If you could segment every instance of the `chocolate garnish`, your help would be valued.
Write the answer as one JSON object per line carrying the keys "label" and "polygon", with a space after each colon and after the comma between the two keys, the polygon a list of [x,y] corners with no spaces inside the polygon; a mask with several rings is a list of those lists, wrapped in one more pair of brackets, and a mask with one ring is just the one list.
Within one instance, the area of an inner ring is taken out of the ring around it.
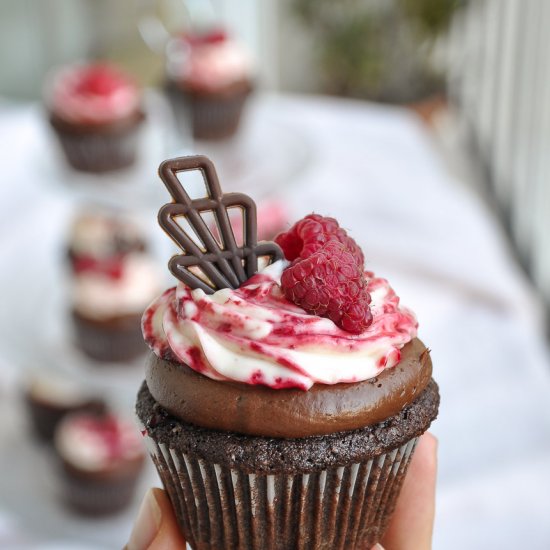
{"label": "chocolate garnish", "polygon": [[[178,246],[182,249],[183,253],[173,256],[169,262],[169,269],[177,278],[192,288],[201,288],[205,293],[210,294],[222,288],[237,288],[258,271],[258,258],[267,257],[269,263],[284,258],[283,252],[275,242],[257,242],[257,222],[256,205],[250,197],[241,193],[222,193],[218,178],[213,164],[207,157],[198,155],[177,158],[164,161],[159,168],[159,175],[173,198],[173,202],[165,205],[159,211],[158,219],[161,226]],[[177,176],[178,172],[201,170],[207,190],[207,196],[192,200]],[[227,208],[240,207],[243,212],[243,247],[238,246],[229,218]],[[215,238],[201,214],[211,212],[214,216],[221,243]],[[183,228],[177,221],[177,217],[186,219],[195,235]],[[197,244],[197,237],[201,244]]]}

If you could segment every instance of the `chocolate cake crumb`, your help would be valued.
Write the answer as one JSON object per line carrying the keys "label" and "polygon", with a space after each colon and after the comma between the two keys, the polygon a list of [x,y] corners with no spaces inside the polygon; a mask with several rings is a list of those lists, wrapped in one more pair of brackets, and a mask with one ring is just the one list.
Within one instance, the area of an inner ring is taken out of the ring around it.
{"label": "chocolate cake crumb", "polygon": [[183,422],[167,414],[152,397],[145,381],[139,391],[136,409],[137,414],[155,440],[190,456],[203,459],[209,463],[224,465],[246,473],[270,474],[299,472],[319,472],[327,469],[365,461],[397,448],[411,439],[424,433],[437,415],[439,403],[439,395],[437,383],[432,379],[422,393],[399,413],[381,422],[361,429],[318,436],[313,436],[295,439],[280,439],[269,437],[253,436],[207,429]]}

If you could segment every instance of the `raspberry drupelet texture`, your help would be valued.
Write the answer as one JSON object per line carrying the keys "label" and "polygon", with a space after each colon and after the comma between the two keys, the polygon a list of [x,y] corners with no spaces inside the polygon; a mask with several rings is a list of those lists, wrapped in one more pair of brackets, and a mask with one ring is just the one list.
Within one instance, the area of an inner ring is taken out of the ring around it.
{"label": "raspberry drupelet texture", "polygon": [[310,313],[331,319],[336,325],[348,332],[357,334],[365,331],[372,322],[372,316],[369,305],[371,301],[363,269],[364,257],[362,251],[352,238],[347,235],[334,219],[312,214],[298,222],[287,232],[277,236],[276,241],[282,248],[286,258],[293,263],[282,273],[281,286],[286,298]]}
{"label": "raspberry drupelet texture", "polygon": [[286,259],[292,261],[299,257],[306,258],[318,250],[325,244],[331,240],[335,240],[343,244],[346,248],[355,258],[359,266],[363,267],[364,261],[364,256],[362,250],[352,238],[348,236],[345,230],[341,228],[336,220],[330,217],[326,217],[316,214],[311,214],[296,223],[286,232],[280,234],[274,239],[284,252]]}

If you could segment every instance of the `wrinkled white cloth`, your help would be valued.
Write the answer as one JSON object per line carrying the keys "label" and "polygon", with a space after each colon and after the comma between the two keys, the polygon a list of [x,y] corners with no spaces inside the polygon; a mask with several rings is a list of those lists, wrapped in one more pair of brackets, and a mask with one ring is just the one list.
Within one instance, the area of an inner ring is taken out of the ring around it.
{"label": "wrinkled white cloth", "polygon": [[[368,268],[389,279],[404,304],[414,309],[420,322],[419,335],[431,349],[434,366],[442,397],[440,415],[432,430],[439,437],[440,467],[434,548],[444,550],[483,549],[487,548],[544,550],[550,547],[550,525],[547,520],[550,467],[549,359],[545,345],[541,308],[535,294],[516,262],[497,220],[475,192],[456,178],[439,156],[430,133],[410,111],[360,102],[316,97],[260,96],[250,109],[243,135],[238,143],[211,149],[213,159],[226,169],[225,176],[244,170],[255,180],[257,196],[275,196],[289,205],[291,221],[312,211],[336,217],[364,249]],[[1,384],[13,393],[15,371],[29,359],[17,346],[23,331],[27,342],[47,346],[56,335],[42,334],[33,317],[43,302],[23,300],[32,284],[41,289],[56,289],[63,271],[56,259],[71,206],[83,187],[74,190],[51,179],[60,176],[59,162],[36,108],[0,107],[0,145],[4,158],[0,199],[0,284],[5,297],[0,313]],[[42,544],[79,539],[83,545],[99,548],[119,548],[127,538],[135,508],[114,520],[105,520],[100,527],[79,531],[83,523],[66,514],[52,499],[52,489],[38,483],[33,501],[28,501],[32,472],[24,479],[25,459],[11,476],[1,476],[0,487],[0,535],[9,523]],[[28,453],[31,448],[18,429],[2,422],[0,468],[13,461],[15,449]],[[148,193],[143,213],[148,216],[168,199],[153,170],[138,177],[157,187]],[[64,292],[59,289],[54,315],[61,315]],[[229,162],[237,158],[241,164],[236,168]],[[241,156],[230,155],[240,146]],[[167,260],[164,248],[158,254]]]}

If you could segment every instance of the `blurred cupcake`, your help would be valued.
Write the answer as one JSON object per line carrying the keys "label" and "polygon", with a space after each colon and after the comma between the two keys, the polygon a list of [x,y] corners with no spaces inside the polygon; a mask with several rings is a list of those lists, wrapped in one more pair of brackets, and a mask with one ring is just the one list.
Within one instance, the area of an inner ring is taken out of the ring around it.
{"label": "blurred cupcake", "polygon": [[113,414],[97,415],[81,413],[67,415],[59,425],[55,435],[55,450],[60,461],[63,498],[75,512],[89,515],[106,515],[123,509],[129,504],[134,494],[136,483],[144,465],[144,451],[134,424],[121,419]]}
{"label": "blurred cupcake", "polygon": [[140,332],[140,321],[141,313],[158,291],[160,275],[154,261],[146,251],[146,244],[137,226],[129,219],[94,212],[79,216],[73,224],[68,252],[72,273],[72,315],[76,331],[76,341],[80,349],[94,359],[101,361],[125,361],[133,359],[145,351]]}
{"label": "blurred cupcake", "polygon": [[46,101],[51,125],[58,137],[67,160],[72,167],[82,171],[99,173],[128,167],[135,162],[140,127],[144,119],[141,94],[136,84],[130,77],[115,66],[103,62],[70,66],[59,71],[53,76],[46,92]]}
{"label": "blurred cupcake", "polygon": [[34,375],[26,384],[24,391],[24,398],[27,408],[29,419],[35,435],[41,440],[48,442],[52,441],[56,427],[63,417],[72,412],[94,412],[98,413],[104,410],[105,404],[101,399],[92,396],[85,392],[82,387],[70,380],[47,373]]}
{"label": "blurred cupcake", "polygon": [[176,123],[180,129],[191,125],[193,136],[198,139],[216,140],[230,137],[235,134],[239,126],[244,105],[253,87],[251,61],[245,50],[222,30],[216,29],[206,32],[185,34],[173,40],[169,45],[167,65],[168,78],[167,87],[168,96],[173,106]]}

